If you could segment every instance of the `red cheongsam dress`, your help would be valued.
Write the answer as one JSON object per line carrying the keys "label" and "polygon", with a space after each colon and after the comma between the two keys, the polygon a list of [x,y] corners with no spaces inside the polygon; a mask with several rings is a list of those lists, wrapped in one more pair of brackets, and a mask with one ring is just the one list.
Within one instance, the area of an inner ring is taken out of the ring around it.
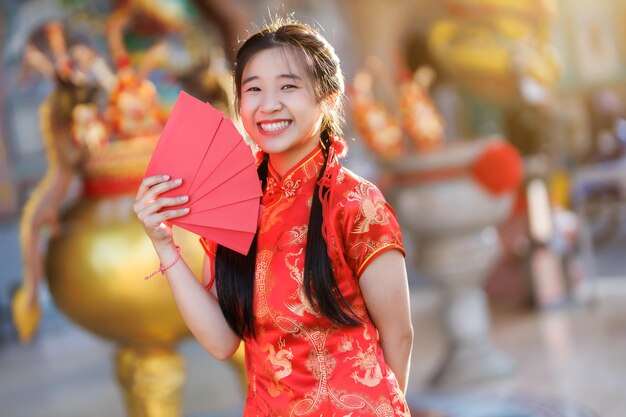
{"label": "red cheongsam dress", "polygon": [[[394,212],[374,185],[338,165],[332,196],[326,215],[331,214],[332,239],[338,239],[343,251],[343,269],[332,262],[339,287],[353,311],[364,321],[359,327],[346,327],[334,325],[308,302],[303,285],[303,269],[309,217],[314,188],[325,157],[319,147],[281,178],[270,165],[266,189],[262,199],[264,207],[259,228],[254,296],[256,338],[245,339],[246,365],[249,382],[244,417],[291,417],[300,416],[349,417],[372,416],[386,417],[409,416],[409,411],[395,376],[385,362],[377,331],[366,310],[359,286],[359,277],[372,260],[387,250],[403,250],[401,232]],[[337,247],[337,242],[330,242],[331,249]]]}

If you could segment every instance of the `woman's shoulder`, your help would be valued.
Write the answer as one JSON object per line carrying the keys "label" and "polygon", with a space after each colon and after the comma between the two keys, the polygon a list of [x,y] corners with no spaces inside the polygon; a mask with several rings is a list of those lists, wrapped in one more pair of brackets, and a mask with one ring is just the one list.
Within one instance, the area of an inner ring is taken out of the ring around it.
{"label": "woman's shoulder", "polygon": [[366,196],[379,198],[384,200],[383,195],[378,186],[371,181],[364,178],[347,168],[342,166],[338,174],[336,184],[338,193],[342,198],[352,200],[359,197],[359,196],[364,197]]}

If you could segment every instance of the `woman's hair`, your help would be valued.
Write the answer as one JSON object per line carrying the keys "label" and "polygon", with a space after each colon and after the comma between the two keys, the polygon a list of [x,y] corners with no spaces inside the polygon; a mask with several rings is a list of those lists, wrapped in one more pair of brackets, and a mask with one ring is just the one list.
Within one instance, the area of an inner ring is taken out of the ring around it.
{"label": "woman's hair", "polygon": [[[239,110],[242,76],[246,65],[257,52],[274,48],[291,48],[301,60],[302,66],[310,76],[317,101],[321,104],[323,116],[321,128],[322,149],[329,150],[332,136],[341,134],[342,112],[342,100],[344,92],[344,82],[338,59],[331,45],[316,31],[309,26],[291,21],[277,20],[247,39],[237,52],[234,73],[236,96],[235,108]],[[313,196],[308,228],[303,280],[306,296],[311,305],[337,325],[356,326],[360,321],[341,293],[337,284],[322,231],[323,220],[319,186],[317,183]],[[258,231],[246,256],[219,245],[217,250],[215,270],[217,290],[221,309],[231,329],[241,337],[255,337],[253,303]],[[266,154],[257,171],[264,190],[267,178],[269,158]],[[320,171],[317,182],[322,178],[328,161],[325,161]],[[329,192],[326,187],[322,187],[322,196]]]}

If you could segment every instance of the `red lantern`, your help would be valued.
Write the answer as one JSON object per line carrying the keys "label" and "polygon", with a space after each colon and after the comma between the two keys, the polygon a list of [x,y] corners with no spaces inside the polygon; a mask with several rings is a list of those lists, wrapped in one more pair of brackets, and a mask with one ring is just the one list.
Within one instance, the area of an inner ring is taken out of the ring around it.
{"label": "red lantern", "polygon": [[522,160],[517,150],[511,144],[499,142],[487,146],[481,155],[475,160],[470,169],[471,174],[477,182],[493,195],[498,195],[517,188],[522,178],[523,172],[523,167]]}

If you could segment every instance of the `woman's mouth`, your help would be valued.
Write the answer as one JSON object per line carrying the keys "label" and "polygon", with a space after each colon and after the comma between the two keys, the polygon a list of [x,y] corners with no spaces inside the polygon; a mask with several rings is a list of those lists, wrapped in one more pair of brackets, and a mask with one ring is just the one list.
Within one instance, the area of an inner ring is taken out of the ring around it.
{"label": "woman's mouth", "polygon": [[256,124],[263,133],[274,134],[282,131],[288,127],[291,123],[291,120],[280,120],[282,121],[262,122]]}

